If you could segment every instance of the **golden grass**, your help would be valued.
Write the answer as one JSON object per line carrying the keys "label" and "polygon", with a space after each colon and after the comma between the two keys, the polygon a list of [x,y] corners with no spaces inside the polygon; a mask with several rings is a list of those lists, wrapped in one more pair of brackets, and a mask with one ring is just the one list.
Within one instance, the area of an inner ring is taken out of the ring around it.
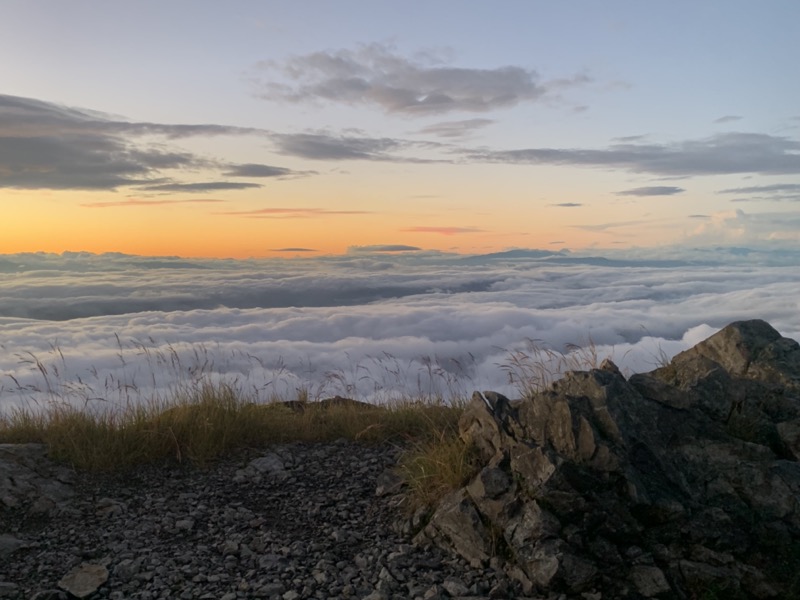
{"label": "golden grass", "polygon": [[[119,471],[150,462],[189,462],[201,466],[237,450],[262,448],[273,444],[291,442],[325,442],[342,438],[371,444],[390,443],[406,448],[398,468],[410,487],[410,508],[434,504],[443,495],[467,482],[477,469],[474,451],[459,439],[457,423],[464,406],[463,395],[456,392],[461,386],[448,371],[430,359],[425,364],[426,386],[418,384],[414,400],[396,401],[377,406],[353,402],[318,404],[320,394],[299,388],[294,401],[273,397],[271,402],[256,402],[241,387],[223,383],[212,384],[204,376],[209,361],[202,351],[194,352],[201,368],[184,368],[172,347],[167,354],[153,354],[145,345],[141,345],[154,373],[163,367],[178,375],[168,399],[141,397],[136,387],[117,380],[105,381],[98,389],[79,380],[80,385],[62,381],[58,366],[66,367],[63,354],[55,347],[49,364],[32,355],[22,360],[43,382],[38,386],[22,385],[11,375],[17,391],[30,392],[35,399],[46,393],[46,402],[35,400],[26,407],[0,415],[0,443],[45,443],[52,458],[82,470]],[[592,366],[598,361],[592,345],[587,349],[571,348],[567,354],[546,350],[531,341],[525,349],[509,353],[507,363],[499,365],[524,397],[552,383],[566,367]],[[377,362],[395,380],[409,375],[398,361],[388,355]],[[116,392],[124,390],[126,402],[112,409],[103,401],[104,391]],[[351,386],[343,384],[344,375],[333,373],[332,380],[348,392]]]}
{"label": "golden grass", "polygon": [[411,513],[417,508],[432,506],[447,493],[464,485],[480,470],[477,453],[472,445],[467,444],[458,437],[456,430],[441,430],[436,438],[415,442],[409,452],[404,453],[400,460],[398,469],[408,485],[409,491],[407,509]]}
{"label": "golden grass", "polygon": [[235,449],[264,447],[272,444],[294,441],[321,442],[342,438],[370,443],[406,443],[412,440],[434,439],[443,429],[454,428],[461,411],[459,407],[409,402],[380,407],[359,404],[323,405],[314,402],[257,404],[249,401],[229,386],[207,384],[165,403],[133,404],[121,411],[89,412],[70,405],[56,404],[46,411],[17,410],[0,419],[0,443],[40,442],[48,446],[51,456],[78,469],[117,470],[148,462],[174,460],[204,464]]}
{"label": "golden grass", "polygon": [[457,423],[463,407],[438,403],[402,402],[380,407],[353,403],[327,405],[314,402],[276,402],[257,404],[242,398],[232,387],[204,385],[169,402],[133,405],[121,412],[90,412],[65,404],[55,404],[48,411],[17,410],[0,419],[0,443],[45,443],[52,458],[80,470],[120,471],[146,463],[188,461],[200,467],[236,450],[267,447],[272,444],[290,442],[325,442],[343,438],[369,444],[393,443],[408,448],[398,469],[409,483],[411,506],[430,505],[445,493],[463,483],[468,471],[469,453],[457,436]]}

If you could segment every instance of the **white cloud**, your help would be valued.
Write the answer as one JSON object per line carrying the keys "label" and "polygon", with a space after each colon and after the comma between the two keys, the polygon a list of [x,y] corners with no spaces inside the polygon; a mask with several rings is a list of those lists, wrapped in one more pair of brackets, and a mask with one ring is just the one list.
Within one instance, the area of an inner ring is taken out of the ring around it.
{"label": "white cloud", "polygon": [[[262,401],[274,393],[292,395],[305,386],[314,397],[342,394],[377,400],[402,395],[468,395],[475,389],[493,389],[514,395],[506,369],[510,350],[525,349],[528,338],[547,348],[562,350],[569,344],[593,344],[602,355],[610,354],[626,372],[649,370],[664,356],[672,356],[735,319],[765,318],[785,335],[800,339],[799,273],[792,266],[771,266],[752,257],[708,250],[705,261],[657,260],[642,257],[604,261],[572,255],[474,260],[434,253],[384,254],[269,261],[207,261],[170,258],[154,259],[116,255],[8,255],[0,257],[0,298],[0,410],[22,402],[48,402],[48,386],[60,397],[97,406],[170,395],[177,385],[200,379],[231,381]],[[61,317],[60,321],[24,318],[26,312]],[[111,314],[116,305],[129,312]]]}
{"label": "white cloud", "polygon": [[794,211],[748,213],[740,209],[717,212],[710,215],[710,219],[701,221],[691,232],[691,238],[708,243],[720,243],[751,244],[767,241],[797,241],[800,228],[800,215]]}

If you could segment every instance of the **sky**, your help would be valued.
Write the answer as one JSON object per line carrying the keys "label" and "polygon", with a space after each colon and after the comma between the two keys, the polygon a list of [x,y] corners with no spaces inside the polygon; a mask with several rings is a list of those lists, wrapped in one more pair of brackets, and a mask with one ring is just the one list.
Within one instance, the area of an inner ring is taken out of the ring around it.
{"label": "sky", "polygon": [[541,362],[554,372],[609,356],[627,373],[647,371],[737,319],[764,318],[785,336],[800,339],[800,38],[797,0],[692,2],[588,1],[421,2],[140,0],[136,2],[4,0],[0,22],[0,337],[0,410],[62,402],[100,407],[173,395],[180,386],[225,381],[258,400],[307,392],[313,399],[339,394],[380,402],[395,397],[468,397],[475,388],[515,395],[519,379]]}
{"label": "sky", "polygon": [[579,251],[731,247],[792,250],[800,243],[800,80],[794,76],[800,54],[800,5],[795,0],[643,3],[634,1],[580,2],[313,2],[171,0],[129,2],[4,0],[0,36],[0,254],[81,252],[233,259],[344,256],[370,248],[480,255],[517,248]]}

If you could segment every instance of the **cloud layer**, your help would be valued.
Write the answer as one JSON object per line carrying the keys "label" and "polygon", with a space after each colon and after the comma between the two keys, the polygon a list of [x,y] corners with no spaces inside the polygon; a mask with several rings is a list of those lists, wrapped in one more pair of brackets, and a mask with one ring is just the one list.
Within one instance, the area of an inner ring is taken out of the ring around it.
{"label": "cloud layer", "polygon": [[278,99],[294,102],[322,101],[352,105],[373,105],[388,113],[421,116],[459,111],[482,112],[513,106],[525,101],[535,101],[565,87],[586,83],[589,77],[581,75],[552,82],[542,82],[535,71],[517,66],[504,66],[491,69],[453,67],[429,56],[414,59],[401,56],[385,45],[371,43],[356,50],[343,49],[335,51],[317,52],[291,58],[284,62],[265,61],[259,65],[265,72],[281,74],[282,80],[273,77],[263,82],[259,95],[267,99]]}
{"label": "cloud layer", "polygon": [[231,382],[261,401],[274,394],[293,395],[305,387],[314,396],[346,394],[379,401],[400,395],[458,395],[485,388],[516,394],[509,351],[531,352],[527,340],[561,351],[569,344],[593,344],[600,355],[611,355],[627,372],[647,370],[735,319],[766,318],[785,335],[800,338],[800,313],[796,294],[800,281],[794,258],[772,257],[756,251],[705,251],[667,260],[638,256],[596,257],[543,251],[519,251],[466,258],[389,245],[329,258],[257,261],[208,261],[114,255],[69,254],[60,256],[41,254],[0,256],[0,410],[22,403],[49,402],[48,387],[73,402],[89,401],[98,407],[171,393],[175,386],[202,379]]}
{"label": "cloud layer", "polygon": [[216,181],[196,183],[177,180],[164,174],[203,170],[222,170],[225,177],[284,177],[298,174],[286,168],[255,164],[231,164],[209,159],[153,141],[153,135],[172,141],[195,136],[266,135],[260,130],[211,124],[165,124],[123,121],[97,111],[67,107],[45,101],[0,94],[0,188],[75,190],[113,190],[124,186],[159,192],[190,192],[261,187],[258,183]]}
{"label": "cloud layer", "polygon": [[648,186],[644,187],[639,187],[618,192],[615,194],[621,196],[665,196],[678,194],[684,192],[684,189],[676,186]]}
{"label": "cloud layer", "polygon": [[800,142],[791,138],[757,133],[723,133],[700,139],[693,139],[670,143],[617,143],[602,149],[581,149],[531,148],[512,150],[475,150],[470,155],[471,160],[501,163],[555,165],[614,168],[635,172],[667,176],[687,177],[705,175],[721,175],[741,173],[756,173],[772,175],[800,174]]}
{"label": "cloud layer", "polygon": [[[260,163],[239,163],[205,157],[174,146],[172,142],[193,136],[262,136],[277,154],[313,161],[358,161],[431,164],[492,163],[610,169],[674,178],[735,174],[796,175],[800,172],[800,142],[790,137],[758,133],[738,132],[719,133],[703,138],[657,143],[638,136],[617,139],[604,148],[561,148],[535,147],[513,148],[469,147],[463,141],[470,133],[494,122],[490,118],[438,122],[418,130],[416,135],[433,135],[447,141],[369,135],[358,131],[309,130],[289,133],[212,124],[165,124],[127,121],[88,109],[67,107],[35,99],[0,94],[0,188],[111,191],[126,187],[134,192],[163,193],[202,193],[260,188],[266,179],[290,179],[314,175],[318,172]],[[526,94],[505,92],[503,81],[522,77],[504,69],[488,74],[476,69],[436,71],[441,67],[412,67],[409,61],[370,47],[357,56],[374,54],[392,65],[388,78],[404,73],[413,80],[427,81],[429,72],[442,76],[441,85],[454,87],[446,94],[456,106],[465,106],[522,101]],[[724,189],[721,194],[737,193],[755,200],[798,200],[797,183],[784,183]],[[331,69],[361,69],[354,54],[306,57],[290,70],[302,79],[315,61]],[[679,194],[685,189],[675,186],[648,186],[615,192],[624,196],[657,196]],[[396,110],[445,112],[443,101],[432,93]],[[545,93],[535,83],[528,94]],[[497,96],[480,99],[491,88]],[[365,69],[379,68],[369,63]]]}

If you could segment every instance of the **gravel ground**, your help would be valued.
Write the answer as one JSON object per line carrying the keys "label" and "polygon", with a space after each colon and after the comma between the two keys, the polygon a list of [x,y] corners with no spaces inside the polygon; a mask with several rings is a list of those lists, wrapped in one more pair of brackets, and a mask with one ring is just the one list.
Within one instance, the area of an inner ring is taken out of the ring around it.
{"label": "gravel ground", "polygon": [[399,514],[390,496],[379,497],[375,494],[377,478],[397,461],[398,449],[390,447],[369,447],[346,442],[326,444],[289,444],[256,454],[226,459],[204,470],[188,467],[148,467],[120,476],[77,474],[76,496],[58,516],[37,521],[7,512],[0,514],[0,528],[28,545],[0,559],[0,597],[44,600],[73,597],[58,591],[60,580],[71,570],[85,563],[99,580],[107,570],[107,580],[86,598],[274,599],[293,600],[304,598],[433,599],[454,597],[515,598],[517,590],[500,569],[475,568],[436,549],[419,549],[393,527]]}

